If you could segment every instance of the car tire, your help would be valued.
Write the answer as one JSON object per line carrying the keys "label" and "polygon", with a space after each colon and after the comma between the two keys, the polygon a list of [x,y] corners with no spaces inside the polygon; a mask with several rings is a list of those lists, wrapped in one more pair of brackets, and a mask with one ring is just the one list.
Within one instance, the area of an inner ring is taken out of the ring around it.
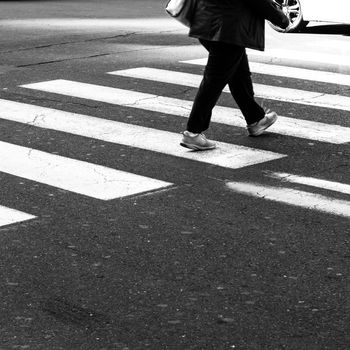
{"label": "car tire", "polygon": [[297,32],[303,29],[307,26],[308,22],[303,20],[302,10],[301,7],[300,0],[275,0],[276,3],[278,3],[283,11],[288,17],[290,21],[290,24],[287,29],[283,29],[269,22],[269,25],[275,30],[279,32]]}

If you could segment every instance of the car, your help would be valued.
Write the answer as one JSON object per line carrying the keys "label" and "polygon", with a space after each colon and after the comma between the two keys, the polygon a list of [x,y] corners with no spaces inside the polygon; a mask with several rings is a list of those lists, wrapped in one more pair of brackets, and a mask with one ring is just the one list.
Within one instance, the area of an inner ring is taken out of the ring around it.
{"label": "car", "polygon": [[331,22],[345,24],[350,24],[350,0],[333,0],[332,2],[325,0],[273,0],[283,11],[289,18],[291,23],[289,27],[286,30],[269,23],[272,28],[280,32],[296,32],[305,28],[310,21],[314,21]]}

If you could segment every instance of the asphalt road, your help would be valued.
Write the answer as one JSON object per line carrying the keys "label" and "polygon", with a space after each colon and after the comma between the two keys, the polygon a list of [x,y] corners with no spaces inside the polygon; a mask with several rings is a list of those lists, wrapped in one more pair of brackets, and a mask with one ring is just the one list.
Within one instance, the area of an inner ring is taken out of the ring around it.
{"label": "asphalt road", "polygon": [[[205,51],[186,35],[186,29],[165,16],[162,3],[153,0],[113,1],[0,1],[0,234],[1,278],[0,349],[69,350],[199,349],[280,350],[346,350],[350,349],[349,296],[349,133],[350,87],[347,62],[338,58],[350,57],[349,26],[310,25],[303,34],[278,34],[267,28],[267,51],[263,58],[251,53],[252,63],[269,63],[268,67],[252,65],[257,100],[281,116],[274,129],[258,138],[247,137],[243,123],[229,94],[223,93],[207,136],[219,142],[219,151],[212,154],[187,152],[178,145],[203,67],[200,62],[182,62],[205,58]],[[276,50],[293,51],[293,56],[283,59]],[[273,66],[276,62],[284,66],[280,72]],[[288,71],[291,66],[309,71]],[[260,71],[272,67],[274,75]],[[325,69],[340,75],[324,75]],[[314,55],[302,60],[306,52]],[[318,59],[333,57],[332,62]]]}

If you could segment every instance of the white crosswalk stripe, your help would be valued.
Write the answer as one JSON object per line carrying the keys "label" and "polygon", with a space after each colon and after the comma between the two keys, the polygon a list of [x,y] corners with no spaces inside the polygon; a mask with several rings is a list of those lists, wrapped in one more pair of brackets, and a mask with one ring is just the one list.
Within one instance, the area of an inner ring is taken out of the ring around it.
{"label": "white crosswalk stripe", "polygon": [[350,217],[350,201],[340,200],[313,193],[293,189],[284,187],[280,187],[266,186],[258,184],[245,182],[228,182],[227,187],[235,192],[263,199],[282,203],[298,207],[315,210],[326,213],[346,217]]}
{"label": "white crosswalk stripe", "polygon": [[330,181],[318,178],[301,176],[287,173],[272,172],[267,174],[270,177],[280,179],[285,182],[300,184],[309,186],[328,190],[338,192],[345,194],[350,195],[350,185],[342,183]]}
{"label": "white crosswalk stripe", "polygon": [[0,206],[0,227],[6,226],[12,224],[29,220],[36,218],[34,215],[29,214],[10,208],[4,206]]}
{"label": "white crosswalk stripe", "polygon": [[123,145],[140,148],[173,156],[233,169],[244,167],[285,157],[285,155],[276,153],[222,142],[218,142],[218,148],[210,152],[193,152],[179,146],[180,134],[149,128],[83,115],[65,112],[52,109],[19,103],[10,101],[0,100],[0,118],[6,119],[28,124],[39,127],[61,131],[73,134],[92,138]]}
{"label": "white crosswalk stripe", "polygon": [[[192,101],[166,97],[150,94],[121,89],[63,80],[54,80],[45,82],[23,85],[23,87],[70,96],[98,101],[118,105],[131,107],[151,111],[170,114],[187,118],[192,105]],[[337,144],[345,143],[350,141],[350,129],[342,126],[334,125],[330,128],[328,124],[293,118],[284,117],[280,117],[278,122],[271,129],[271,131],[285,135],[312,140]],[[212,121],[215,122],[240,127],[246,127],[245,123],[239,110],[220,106],[216,106],[213,111]]]}
{"label": "white crosswalk stripe", "polygon": [[[254,84],[255,96],[263,98],[306,105],[350,111],[350,97],[338,95],[334,95],[295,89],[258,84]],[[110,72],[110,74],[150,80],[159,82],[170,83],[192,87],[198,87],[202,78],[200,75],[160,69],[142,67],[140,68],[123,70],[121,71]],[[223,92],[229,92],[228,88],[226,87]]]}
{"label": "white crosswalk stripe", "polygon": [[298,60],[300,62],[304,62],[307,64],[311,62],[313,66],[316,62],[321,65],[327,65],[340,68],[340,67],[349,68],[350,66],[350,57],[345,55],[341,55],[316,52],[305,52],[282,49],[269,49],[264,52],[255,50],[248,49],[247,54],[251,61],[256,60],[262,60],[266,59],[268,63],[279,64],[277,63],[283,60],[285,62]]}
{"label": "white crosswalk stripe", "polygon": [[[350,86],[350,75],[343,74],[324,71],[311,70],[309,69],[292,67],[277,65],[255,62],[250,62],[249,65],[252,72],[266,75],[270,75],[282,77],[290,78],[313,81],[348,86]],[[196,59],[192,60],[180,61],[183,63],[204,66],[206,63],[207,59]]]}
{"label": "white crosswalk stripe", "polygon": [[0,141],[0,171],[59,188],[84,195],[103,200],[108,200],[130,195],[141,192],[149,191],[172,185],[169,183],[156,180],[90,163],[77,160],[56,155]]}
{"label": "white crosswalk stripe", "polygon": [[[227,182],[228,188],[235,192],[255,197],[278,202],[298,207],[315,210],[326,213],[346,217],[350,217],[350,201],[346,200],[342,200],[310,192],[292,189],[287,187],[279,187],[267,186],[255,183],[241,182]],[[350,185],[343,183],[335,182],[313,177],[302,176],[288,173],[274,172],[266,172],[265,175],[272,178],[280,180],[284,183],[300,184],[305,186],[323,190],[327,190],[342,194],[346,196],[350,194]]]}

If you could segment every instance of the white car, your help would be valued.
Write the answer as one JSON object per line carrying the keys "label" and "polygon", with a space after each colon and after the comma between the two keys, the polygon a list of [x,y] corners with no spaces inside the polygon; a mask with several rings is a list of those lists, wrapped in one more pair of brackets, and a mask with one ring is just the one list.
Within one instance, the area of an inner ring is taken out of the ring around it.
{"label": "white car", "polygon": [[325,0],[274,0],[274,2],[280,5],[285,14],[289,17],[291,24],[286,30],[280,28],[270,23],[271,27],[280,32],[295,32],[305,27],[309,21],[315,21],[330,22],[346,24],[350,24],[350,0],[334,0],[330,2]]}

